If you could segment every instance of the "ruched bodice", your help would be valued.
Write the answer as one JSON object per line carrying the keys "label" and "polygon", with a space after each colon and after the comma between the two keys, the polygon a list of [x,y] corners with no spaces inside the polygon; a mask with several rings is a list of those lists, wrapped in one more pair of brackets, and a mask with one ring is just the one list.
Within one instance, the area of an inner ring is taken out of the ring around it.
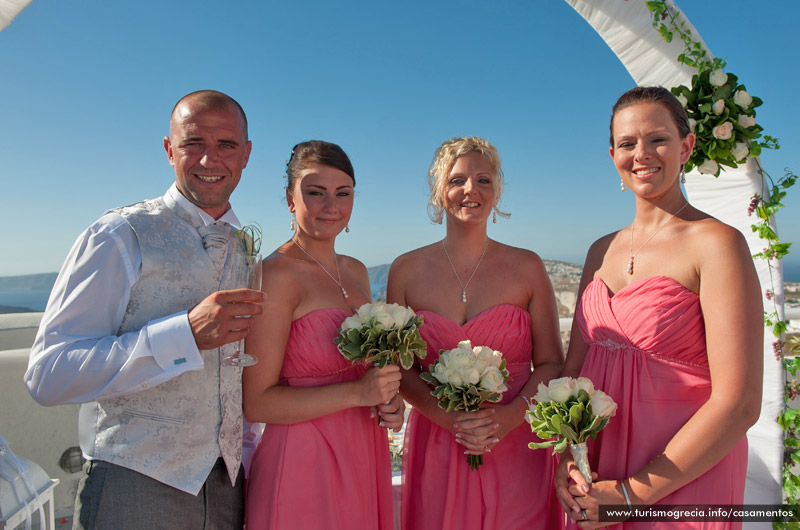
{"label": "ruched bodice", "polygon": [[[553,459],[547,451],[531,451],[526,444],[537,440],[525,422],[505,436],[484,458],[484,464],[476,470],[469,469],[463,446],[456,443],[452,433],[432,422],[415,409],[410,414],[403,457],[402,526],[405,530],[482,530],[522,528],[556,530],[562,527],[563,517],[552,490]],[[512,380],[500,403],[507,403],[514,399],[531,375],[532,357],[531,319],[527,310],[507,303],[486,309],[463,324],[427,310],[419,310],[425,321],[420,331],[427,344],[427,357],[420,362],[424,370],[437,359],[440,351],[455,348],[460,341],[469,339],[474,346],[484,345],[503,352]]]}
{"label": "ruched bodice", "polygon": [[[584,290],[575,315],[583,338],[589,347],[581,373],[618,403],[617,413],[596,439],[588,441],[590,465],[601,479],[622,480],[635,474],[662,452],[672,438],[711,396],[711,380],[706,349],[704,321],[699,296],[668,276],[654,276],[635,281],[613,294],[601,279],[595,278]],[[718,505],[742,503],[747,461],[747,441],[743,439],[715,466],[693,481],[660,500],[658,504],[707,504]],[[681,523],[680,528],[691,529],[716,530],[740,528],[742,524],[714,522],[692,523]],[[622,523],[620,530],[675,528],[675,523]]]}
{"label": "ruched bodice", "polygon": [[362,364],[353,364],[342,356],[336,348],[334,340],[343,321],[351,314],[346,311],[336,308],[314,310],[291,323],[291,328],[286,347],[284,361],[280,376],[282,383],[291,386],[316,386],[357,379],[362,376],[367,367]]}
{"label": "ruched bodice", "polygon": [[664,276],[655,276],[642,279],[629,284],[613,295],[601,278],[595,278],[587,287],[583,296],[583,302],[575,312],[583,338],[590,345],[596,343],[610,347],[630,346],[647,354],[659,356],[665,360],[672,360],[701,367],[708,367],[704,337],[704,322],[698,296],[670,277]]}
{"label": "ruched bodice", "polygon": [[[261,441],[255,452],[247,485],[246,524],[248,530],[318,528],[345,530],[360,528],[389,530],[393,527],[391,475],[387,433],[370,415],[369,407],[355,407],[309,420],[286,425],[267,424]],[[341,355],[333,342],[343,321],[351,314],[339,308],[314,310],[293,322],[288,337],[280,379],[280,385],[295,387],[315,387],[356,380],[368,369],[362,364],[353,365]]]}

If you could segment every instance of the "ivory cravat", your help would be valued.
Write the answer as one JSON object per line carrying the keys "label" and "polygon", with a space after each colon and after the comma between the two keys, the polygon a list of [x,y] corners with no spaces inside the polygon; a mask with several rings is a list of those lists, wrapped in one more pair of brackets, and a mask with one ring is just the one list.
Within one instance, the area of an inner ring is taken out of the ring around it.
{"label": "ivory cravat", "polygon": [[228,241],[232,232],[230,225],[224,222],[220,222],[209,225],[199,227],[198,231],[202,237],[203,244],[218,271],[221,271],[224,266]]}

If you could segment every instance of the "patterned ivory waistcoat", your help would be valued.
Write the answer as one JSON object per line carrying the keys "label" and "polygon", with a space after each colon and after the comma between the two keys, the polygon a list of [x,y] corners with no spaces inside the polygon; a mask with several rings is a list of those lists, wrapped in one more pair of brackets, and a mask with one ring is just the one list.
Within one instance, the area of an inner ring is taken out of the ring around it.
{"label": "patterned ivory waistcoat", "polygon": [[[216,349],[201,351],[204,361],[203,370],[185,372],[165,382],[124,396],[83,404],[80,411],[80,434],[82,450],[92,458],[109,462],[137,471],[173,487],[194,494],[199,492],[217,458],[223,455],[232,484],[240,467],[242,443],[241,368],[220,365],[220,359],[235,352],[235,342]],[[214,291],[236,287],[230,273],[231,253],[244,251],[232,231],[221,271],[209,257],[198,229],[203,225],[167,196],[116,209],[135,231],[142,253],[141,276],[133,290],[118,334],[140,329],[149,321],[190,309]]]}

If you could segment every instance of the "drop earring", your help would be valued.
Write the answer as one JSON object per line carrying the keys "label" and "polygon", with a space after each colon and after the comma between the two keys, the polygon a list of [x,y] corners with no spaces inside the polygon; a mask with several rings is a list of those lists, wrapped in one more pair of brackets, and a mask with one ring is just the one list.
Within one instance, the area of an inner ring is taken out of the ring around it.
{"label": "drop earring", "polygon": [[626,187],[625,186],[624,181],[621,180],[620,182],[620,186],[621,192],[625,192],[626,191]]}
{"label": "drop earring", "polygon": [[681,183],[686,183],[686,180],[685,169],[683,165],[681,166],[680,177]]}
{"label": "drop earring", "polygon": [[345,230],[346,233],[349,233],[350,232],[349,225],[350,224],[347,224]]}
{"label": "drop earring", "polygon": [[493,210],[492,220],[493,224],[496,224],[497,222],[496,212],[494,211]]}
{"label": "drop earring", "polygon": [[295,231],[295,216],[293,212],[292,215],[290,222],[290,229],[291,231]]}

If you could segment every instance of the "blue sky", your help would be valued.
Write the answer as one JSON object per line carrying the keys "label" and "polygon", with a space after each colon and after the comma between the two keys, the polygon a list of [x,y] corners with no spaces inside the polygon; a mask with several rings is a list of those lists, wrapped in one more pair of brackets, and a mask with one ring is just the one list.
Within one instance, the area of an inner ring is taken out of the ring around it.
{"label": "blue sky", "polygon": [[[477,135],[490,139],[502,154],[507,184],[502,206],[513,216],[489,227],[492,238],[537,251],[542,257],[580,262],[593,240],[630,223],[634,214],[632,195],[619,193],[619,179],[607,152],[609,107],[634,83],[616,57],[588,24],[561,0],[515,1],[293,2],[150,0],[134,2],[35,0],[0,35],[0,172],[2,176],[0,276],[57,271],[76,236],[108,208],[160,195],[175,178],[162,147],[171,108],[178,98],[194,89],[217,88],[237,98],[249,115],[253,154],[232,202],[243,222],[259,221],[265,231],[263,250],[272,250],[291,236],[281,177],[292,144],[315,137],[339,143],[353,159],[358,186],[350,233],[340,236],[336,250],[360,258],[368,267],[389,262],[400,253],[442,238],[443,228],[428,221],[426,172],[435,147],[452,136]],[[800,45],[795,37],[800,1],[785,0],[756,3],[742,0],[678,0],[679,4],[709,46],[764,104],[757,116],[767,133],[780,138],[784,148],[761,156],[764,167],[778,178],[786,166],[800,172],[800,147],[798,91]],[[784,201],[789,208],[777,218],[783,240],[800,241],[800,186]],[[789,279],[800,280],[800,242],[786,261]]]}

